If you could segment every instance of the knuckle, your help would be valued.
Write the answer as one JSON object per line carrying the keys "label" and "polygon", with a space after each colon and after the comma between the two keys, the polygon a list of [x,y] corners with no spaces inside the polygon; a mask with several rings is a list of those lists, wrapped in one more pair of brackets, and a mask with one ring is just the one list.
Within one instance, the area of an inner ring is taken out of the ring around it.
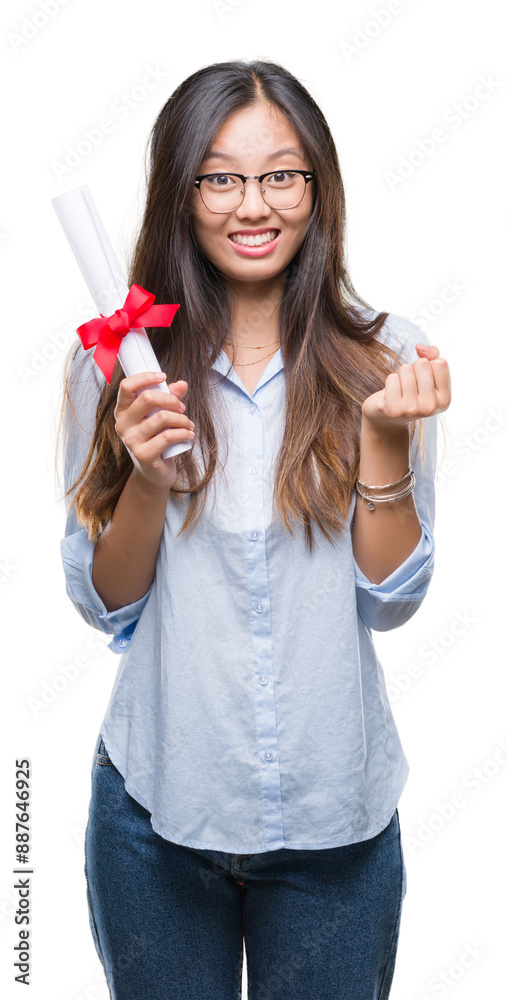
{"label": "knuckle", "polygon": [[166,423],[167,419],[167,411],[161,409],[154,415],[156,419],[156,420],[159,425],[163,425]]}

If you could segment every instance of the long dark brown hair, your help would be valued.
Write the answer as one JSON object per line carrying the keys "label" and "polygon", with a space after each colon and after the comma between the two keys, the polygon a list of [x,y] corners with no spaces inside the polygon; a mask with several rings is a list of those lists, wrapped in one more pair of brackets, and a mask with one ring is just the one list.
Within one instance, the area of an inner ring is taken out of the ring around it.
{"label": "long dark brown hair", "polygon": [[[312,522],[332,541],[330,530],[342,532],[359,470],[361,405],[367,396],[383,388],[387,375],[397,369],[402,359],[377,337],[389,313],[377,313],[354,291],[345,257],[345,201],[343,184],[335,144],[321,111],[302,83],[278,63],[232,61],[205,66],[181,83],[162,108],[150,133],[146,204],[142,223],[131,257],[127,284],[137,283],[156,295],[156,303],[181,303],[170,328],[152,328],[147,331],[168,384],[183,378],[188,384],[185,413],[195,423],[203,462],[200,474],[191,450],[178,455],[174,494],[188,494],[188,508],[180,533],[193,530],[204,508],[208,487],[220,462],[209,380],[213,363],[231,334],[231,309],[226,285],[220,271],[204,256],[193,234],[191,205],[196,173],[217,132],[232,113],[264,100],[285,114],[298,136],[317,174],[313,209],[302,244],[288,267],[279,312],[279,335],[283,356],[286,393],[284,429],[274,479],[274,504],[286,529],[292,534],[291,517],[304,525],[306,545],[313,547]],[[94,433],[83,469],[64,494],[73,496],[77,520],[87,528],[89,538],[95,542],[110,519],[134,464],[115,429],[114,408],[123,371],[117,361],[110,386],[104,379],[98,400]],[[66,357],[60,430],[71,405],[72,385],[80,376],[79,352],[86,359],[79,342]],[[410,441],[416,429],[417,421],[410,424]]]}

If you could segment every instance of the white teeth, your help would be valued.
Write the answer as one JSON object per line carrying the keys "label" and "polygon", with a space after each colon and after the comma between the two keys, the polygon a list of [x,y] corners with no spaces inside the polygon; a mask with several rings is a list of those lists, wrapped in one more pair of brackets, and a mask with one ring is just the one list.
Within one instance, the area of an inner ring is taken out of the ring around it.
{"label": "white teeth", "polygon": [[238,234],[234,234],[230,237],[233,241],[242,245],[253,246],[258,246],[275,239],[277,235],[277,231],[271,231],[254,236],[252,235],[246,236]]}

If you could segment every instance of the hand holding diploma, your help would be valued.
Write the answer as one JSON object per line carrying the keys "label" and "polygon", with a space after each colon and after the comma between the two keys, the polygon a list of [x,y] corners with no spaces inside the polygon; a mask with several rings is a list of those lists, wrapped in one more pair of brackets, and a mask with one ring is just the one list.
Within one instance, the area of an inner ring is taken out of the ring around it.
{"label": "hand holding diploma", "polygon": [[[80,326],[77,331],[86,350],[95,345],[94,358],[109,383],[117,356],[127,376],[151,374],[150,386],[152,402],[149,417],[157,413],[161,404],[154,406],[155,395],[171,394],[167,383],[161,379],[153,380],[153,373],[160,373],[160,366],[143,326],[169,326],[179,305],[153,305],[154,295],[137,285],[127,286],[118,261],[104,228],[87,185],[81,186],[51,200],[98,310],[106,308],[109,313]],[[187,432],[184,440],[177,440],[164,449],[161,458],[170,458],[192,447]],[[140,392],[147,388],[148,382],[143,382]],[[186,383],[173,383],[179,386]]]}
{"label": "hand holding diploma", "polygon": [[164,461],[162,457],[165,442],[177,440],[183,433],[191,445],[194,435],[194,425],[184,414],[185,407],[181,400],[187,390],[187,383],[181,380],[169,386],[169,392],[162,397],[159,408],[152,409],[156,394],[153,388],[154,379],[164,379],[165,373],[148,372],[133,375],[122,380],[119,387],[117,403],[114,412],[116,422],[115,427],[131,457],[135,468],[148,488],[172,488],[176,478],[176,464],[174,458]]}

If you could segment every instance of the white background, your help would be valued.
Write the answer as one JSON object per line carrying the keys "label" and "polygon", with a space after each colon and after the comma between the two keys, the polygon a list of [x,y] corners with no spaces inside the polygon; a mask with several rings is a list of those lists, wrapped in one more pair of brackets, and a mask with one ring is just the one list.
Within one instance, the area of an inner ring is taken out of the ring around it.
{"label": "white background", "polygon": [[[13,980],[15,757],[32,760],[32,1000],[107,1000],[108,992],[89,930],[83,864],[92,754],[120,659],[105,647],[108,638],[85,625],[66,596],[59,549],[65,514],[54,479],[54,446],[64,360],[88,292],[49,199],[87,183],[122,262],[142,210],[145,144],[155,116],[180,81],[205,64],[239,58],[276,60],[301,79],[323,110],[336,142],[346,190],[350,271],[356,288],[373,307],[414,319],[451,365],[453,401],[441,423],[436,522],[436,570],[427,596],[416,616],[397,631],[373,634],[411,771],[399,808],[408,877],[392,1000],[499,998],[505,991],[505,839],[507,739],[504,624],[505,504],[501,488],[506,442],[504,278],[507,211],[505,201],[505,14],[500,0],[401,0],[386,17],[374,18],[387,4],[361,2],[219,3],[197,0],[188,5],[126,0],[51,0],[45,24],[40,3],[26,0],[4,4],[2,30],[2,193],[0,255],[5,280],[2,295],[2,400],[3,504],[0,558],[3,665],[1,752],[0,983],[7,998],[24,992]],[[106,117],[115,127],[62,177],[57,165]],[[392,182],[404,157],[409,162],[405,178]],[[445,138],[431,147],[431,134],[440,127]]]}

